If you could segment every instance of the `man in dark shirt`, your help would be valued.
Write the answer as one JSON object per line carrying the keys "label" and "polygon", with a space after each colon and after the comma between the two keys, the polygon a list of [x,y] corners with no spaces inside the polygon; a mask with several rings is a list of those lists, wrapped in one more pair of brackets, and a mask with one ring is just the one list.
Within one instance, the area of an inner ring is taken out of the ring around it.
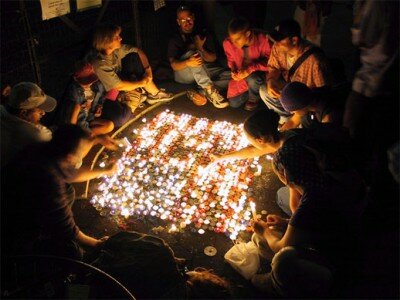
{"label": "man in dark shirt", "polygon": [[48,254],[79,259],[82,255],[80,246],[91,248],[99,246],[106,238],[98,239],[86,235],[76,225],[71,208],[73,203],[68,199],[67,182],[80,182],[116,172],[115,166],[106,169],[79,171],[83,159],[95,142],[97,138],[90,137],[89,133],[77,125],[66,125],[60,127],[55,133],[52,140],[46,143],[38,144],[26,149],[14,160],[2,169],[1,179],[2,219],[2,248],[3,254]]}
{"label": "man in dark shirt", "polygon": [[174,73],[175,81],[180,83],[187,84],[195,82],[203,89],[206,97],[216,108],[223,108],[229,105],[215,87],[216,86],[222,89],[226,89],[230,78],[230,73],[216,63],[217,58],[215,48],[212,37],[204,31],[197,31],[194,26],[195,16],[189,7],[182,6],[177,9],[177,21],[179,28],[179,32],[170,39],[168,47],[168,58]]}

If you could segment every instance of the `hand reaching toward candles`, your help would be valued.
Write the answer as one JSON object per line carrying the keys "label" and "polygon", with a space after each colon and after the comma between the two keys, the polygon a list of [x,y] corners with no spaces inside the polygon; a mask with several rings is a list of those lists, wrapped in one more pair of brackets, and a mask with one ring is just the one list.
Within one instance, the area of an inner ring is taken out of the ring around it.
{"label": "hand reaching toward candles", "polygon": [[277,215],[269,214],[267,217],[267,219],[266,224],[271,227],[286,228],[288,224],[289,220],[290,219],[283,218]]}

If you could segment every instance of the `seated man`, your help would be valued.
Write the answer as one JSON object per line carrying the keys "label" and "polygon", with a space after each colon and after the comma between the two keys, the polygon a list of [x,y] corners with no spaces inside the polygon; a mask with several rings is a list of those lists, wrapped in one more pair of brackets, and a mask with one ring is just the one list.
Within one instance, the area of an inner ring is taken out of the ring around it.
{"label": "seated man", "polygon": [[202,88],[207,99],[217,108],[223,108],[228,106],[228,102],[224,102],[224,98],[215,87],[215,85],[221,88],[226,88],[229,80],[229,73],[215,63],[217,59],[215,47],[211,35],[205,35],[204,32],[197,32],[194,26],[195,16],[189,7],[185,6],[180,6],[177,11],[177,21],[179,28],[179,32],[170,39],[168,47],[168,58],[174,73],[175,81],[180,83],[187,84],[195,82]]}
{"label": "seated man", "polygon": [[75,222],[71,208],[73,203],[68,197],[68,182],[83,182],[100,176],[113,174],[116,170],[116,165],[106,168],[92,170],[88,169],[79,170],[83,159],[99,138],[90,136],[87,131],[76,125],[65,125],[59,127],[55,132],[51,141],[37,144],[24,150],[2,170],[1,178],[2,214],[2,254],[47,254],[81,259],[82,254],[80,246],[91,248],[99,246],[103,240],[88,236],[79,229]]}
{"label": "seated man", "polygon": [[227,59],[228,65],[231,70],[231,80],[228,87],[228,99],[231,107],[239,107],[246,102],[244,109],[251,111],[257,108],[259,100],[259,89],[265,83],[265,79],[268,59],[271,51],[269,43],[266,35],[255,30],[251,30],[248,20],[241,18],[235,18],[229,23],[228,28],[229,38],[224,39],[223,46]]}
{"label": "seated man", "polygon": [[45,142],[51,140],[52,136],[52,132],[40,123],[41,118],[48,112],[53,111],[58,102],[53,98],[44,94],[40,87],[33,83],[29,82],[21,82],[12,88],[9,98],[5,104],[0,106],[0,116],[1,146],[0,150],[1,156],[1,167],[5,165],[20,151],[25,147],[36,142]]}
{"label": "seated man", "polygon": [[293,81],[297,81],[305,84],[311,89],[321,88],[330,86],[330,76],[325,57],[319,49],[307,41],[302,39],[299,25],[296,21],[288,19],[283,21],[279,24],[278,29],[271,32],[269,37],[275,41],[273,46],[270,58],[268,62],[268,66],[267,83],[260,88],[260,95],[267,107],[277,112],[281,117],[281,123],[287,120],[292,114],[284,110],[280,101],[281,91],[286,84]]}
{"label": "seated man", "polygon": [[168,101],[172,99],[173,95],[164,91],[163,89],[159,89],[153,81],[153,77],[151,67],[145,54],[142,50],[130,45],[122,44],[121,31],[121,27],[114,25],[103,25],[96,28],[93,38],[93,43],[94,53],[89,53],[89,59],[93,66],[97,75],[108,93],[107,97],[115,99],[117,94],[123,94],[123,96],[119,95],[119,99],[125,99],[133,111],[145,100],[141,94],[135,90],[143,88],[147,93],[147,102],[151,104]]}
{"label": "seated man", "polygon": [[73,81],[68,88],[66,99],[64,99],[63,107],[65,105],[64,114],[61,118],[68,124],[76,124],[89,131],[94,135],[106,134],[112,131],[114,127],[114,125],[112,121],[100,118],[103,110],[104,96],[104,88],[94,71],[92,64],[82,62],[78,62],[75,67],[75,71],[73,77]]}
{"label": "seated man", "polygon": [[281,96],[281,104],[286,111],[293,114],[288,121],[284,123],[280,129],[282,131],[298,127],[301,124],[303,128],[310,127],[314,122],[325,123],[333,123],[341,127],[344,104],[340,99],[333,99],[327,96],[323,97],[319,97],[312,92],[305,84],[298,82],[291,82],[284,87]]}

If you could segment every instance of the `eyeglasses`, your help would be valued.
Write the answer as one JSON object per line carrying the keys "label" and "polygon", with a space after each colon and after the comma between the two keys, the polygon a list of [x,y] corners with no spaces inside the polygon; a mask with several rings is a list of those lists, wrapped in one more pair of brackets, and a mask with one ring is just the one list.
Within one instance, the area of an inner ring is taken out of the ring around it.
{"label": "eyeglasses", "polygon": [[194,19],[195,18],[189,17],[185,19],[179,19],[180,22],[184,24],[187,23],[193,23]]}

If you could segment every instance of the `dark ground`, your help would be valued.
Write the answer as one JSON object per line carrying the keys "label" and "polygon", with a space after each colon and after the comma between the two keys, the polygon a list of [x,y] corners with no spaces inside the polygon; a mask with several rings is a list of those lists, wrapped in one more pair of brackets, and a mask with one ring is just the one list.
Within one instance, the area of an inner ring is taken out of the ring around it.
{"label": "dark ground", "polygon": [[[188,268],[203,267],[212,269],[218,274],[231,281],[237,298],[263,298],[260,294],[252,288],[248,281],[244,279],[225,262],[223,257],[229,248],[233,246],[233,242],[225,235],[211,232],[201,235],[186,228],[184,232],[171,234],[163,230],[159,231],[151,229],[166,225],[162,221],[152,217],[139,218],[131,217],[121,222],[111,216],[101,216],[91,205],[87,199],[77,200],[74,206],[75,217],[79,226],[84,232],[99,238],[105,235],[111,235],[121,230],[132,230],[152,234],[164,238],[170,245],[174,251],[176,256],[186,258]],[[393,205],[393,201],[389,201],[390,207],[375,204],[370,207],[365,219],[363,242],[365,252],[359,254],[362,259],[362,268],[354,283],[344,290],[339,291],[338,297],[353,298],[398,298],[399,293],[398,284],[398,213],[398,205]],[[240,109],[216,109],[209,103],[201,107],[196,106],[184,95],[158,107],[144,115],[149,119],[166,109],[179,113],[186,113],[199,117],[206,117],[212,120],[225,120],[235,123],[242,123],[250,113]],[[275,193],[282,185],[273,173],[269,162],[264,159],[260,161],[263,166],[262,176],[256,177],[254,181],[256,203],[258,212],[264,209],[269,213],[284,214],[275,203]],[[189,87],[170,82],[159,84],[172,92],[178,92],[184,90]],[[211,245],[219,252],[213,257],[206,256],[203,252],[204,248]],[[77,195],[83,194],[86,186],[82,184],[77,186]],[[91,164],[96,151],[92,151],[84,164]],[[116,137],[122,137],[126,131],[138,125],[136,121]],[[247,241],[250,237],[250,233],[245,232],[239,237]],[[269,267],[269,261],[264,261],[261,266],[266,271]],[[91,182],[89,190],[95,188],[95,182]],[[138,114],[149,106],[137,111]],[[382,197],[392,197],[394,194],[386,196]],[[260,108],[265,105],[260,104]]]}

